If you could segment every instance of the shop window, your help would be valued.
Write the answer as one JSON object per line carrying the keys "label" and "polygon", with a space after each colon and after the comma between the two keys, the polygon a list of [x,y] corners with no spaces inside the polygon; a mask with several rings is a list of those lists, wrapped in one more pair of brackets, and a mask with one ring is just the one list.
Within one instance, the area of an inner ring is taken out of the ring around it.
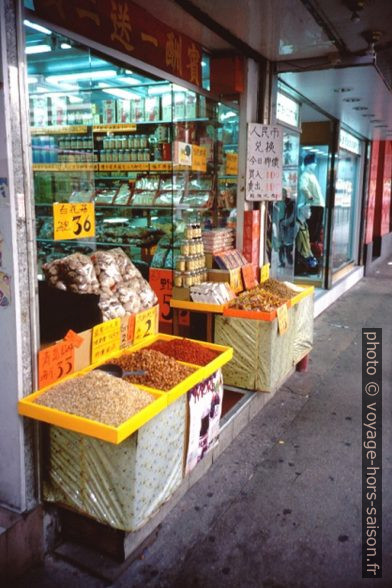
{"label": "shop window", "polygon": [[[97,249],[109,249],[120,245],[148,278],[150,266],[174,270],[187,223],[200,223],[203,228],[219,226],[235,226],[238,161],[238,103],[217,103],[208,96],[157,78],[121,63],[110,60],[73,41],[48,29],[35,27],[26,23],[26,44],[36,219],[37,245],[39,265],[77,251],[88,254]],[[53,203],[95,203],[95,236],[83,237],[76,223],[74,239],[54,239]],[[204,56],[203,83],[208,86],[208,56]]]}

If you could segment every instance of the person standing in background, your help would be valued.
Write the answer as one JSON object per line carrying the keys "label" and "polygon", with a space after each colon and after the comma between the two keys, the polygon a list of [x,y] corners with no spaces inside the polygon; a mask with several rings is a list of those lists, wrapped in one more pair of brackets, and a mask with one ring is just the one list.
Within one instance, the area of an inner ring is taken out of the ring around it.
{"label": "person standing in background", "polygon": [[311,213],[308,223],[310,243],[314,244],[322,244],[323,217],[325,205],[325,199],[315,172],[317,167],[316,158],[314,153],[308,153],[304,159],[304,170],[301,175],[299,185],[299,199],[298,206],[310,205]]}

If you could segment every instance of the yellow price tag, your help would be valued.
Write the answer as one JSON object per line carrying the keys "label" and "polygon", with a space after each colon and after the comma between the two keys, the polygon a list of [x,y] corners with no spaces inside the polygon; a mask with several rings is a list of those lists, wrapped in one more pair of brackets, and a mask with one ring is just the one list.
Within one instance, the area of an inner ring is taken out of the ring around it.
{"label": "yellow price tag", "polygon": [[150,171],[171,171],[172,169],[172,163],[170,162],[166,163],[158,162],[151,162],[149,165]]}
{"label": "yellow price tag", "polygon": [[106,359],[113,354],[120,350],[121,332],[121,318],[117,318],[97,325],[93,328],[92,339],[92,353],[91,362],[93,363]]}
{"label": "yellow price tag", "polygon": [[284,304],[278,308],[277,309],[278,326],[279,334],[282,335],[288,330],[288,311],[287,306],[288,305]]}
{"label": "yellow price tag", "polygon": [[270,265],[269,263],[265,264],[260,268],[260,283],[262,283],[267,280],[269,279]]}
{"label": "yellow price tag", "polygon": [[58,240],[81,239],[95,236],[95,214],[94,203],[53,203],[53,210],[54,234],[54,240]]}
{"label": "yellow price tag", "polygon": [[135,320],[134,343],[138,342],[144,338],[157,333],[158,329],[158,305],[139,313],[135,316]]}
{"label": "yellow price tag", "polygon": [[207,172],[207,152],[206,147],[202,147],[197,145],[192,145],[192,170],[196,171]]}
{"label": "yellow price tag", "polygon": [[233,269],[229,270],[230,276],[230,286],[235,293],[242,292],[244,288],[242,278],[241,268],[235,268],[237,269]]}
{"label": "yellow price tag", "polygon": [[238,155],[239,154],[235,153],[226,152],[225,157],[226,155],[226,175],[238,175]]}

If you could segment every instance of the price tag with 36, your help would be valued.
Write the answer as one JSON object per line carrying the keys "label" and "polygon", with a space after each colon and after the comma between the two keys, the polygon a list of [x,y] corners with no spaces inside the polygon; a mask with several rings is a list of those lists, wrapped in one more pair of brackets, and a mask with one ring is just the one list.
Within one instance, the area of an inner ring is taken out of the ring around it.
{"label": "price tag with 36", "polygon": [[91,237],[95,237],[95,216],[94,203],[53,203],[54,234],[54,240],[65,240]]}

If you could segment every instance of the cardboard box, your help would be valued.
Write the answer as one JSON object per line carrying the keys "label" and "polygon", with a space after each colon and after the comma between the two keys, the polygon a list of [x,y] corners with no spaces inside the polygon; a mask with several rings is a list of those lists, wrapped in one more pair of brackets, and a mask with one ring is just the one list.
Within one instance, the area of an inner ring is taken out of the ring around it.
{"label": "cardboard box", "polygon": [[172,293],[172,297],[173,299],[189,301],[191,300],[190,295],[190,291],[189,287],[178,287],[174,286],[173,289]]}

